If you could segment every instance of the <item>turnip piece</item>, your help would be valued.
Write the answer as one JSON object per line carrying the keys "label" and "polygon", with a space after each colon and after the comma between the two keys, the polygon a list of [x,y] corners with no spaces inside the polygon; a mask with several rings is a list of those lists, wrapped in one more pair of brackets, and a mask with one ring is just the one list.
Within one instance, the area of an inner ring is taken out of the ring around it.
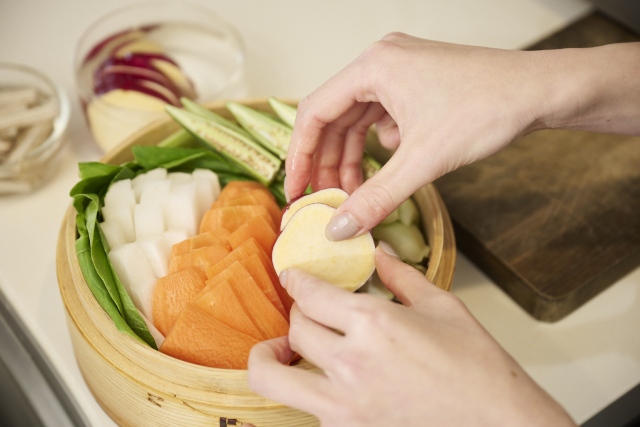
{"label": "turnip piece", "polygon": [[144,204],[136,204],[134,211],[134,226],[137,240],[150,237],[159,236],[166,230],[162,206],[149,203]]}
{"label": "turnip piece", "polygon": [[164,212],[167,229],[184,229],[190,237],[196,234],[198,227],[200,217],[198,214],[198,203],[196,197],[196,186],[194,182],[172,184],[167,202],[164,207]]}
{"label": "turnip piece", "polygon": [[182,230],[170,229],[163,234],[165,239],[170,247],[185,240],[189,237],[186,232],[187,231]]}
{"label": "turnip piece", "polygon": [[390,213],[386,218],[381,221],[381,224],[388,224],[399,220],[399,214],[398,209],[396,209]]}
{"label": "turnip piece", "polygon": [[152,322],[150,322],[148,318],[138,310],[138,311],[140,315],[144,321],[150,333],[156,344],[156,348],[160,348],[165,338],[163,334],[155,327]]}
{"label": "turnip piece", "polygon": [[327,188],[304,196],[297,199],[286,206],[281,220],[280,229],[283,230],[292,216],[300,209],[303,207],[313,203],[321,203],[329,206],[333,208],[339,207],[348,197],[348,193],[340,188]]}
{"label": "turnip piece", "polygon": [[156,281],[156,277],[148,261],[142,248],[138,243],[132,242],[120,246],[112,250],[108,255],[111,263],[117,276],[131,297],[135,305],[147,318],[151,318],[152,308],[152,294]]}
{"label": "turnip piece", "polygon": [[168,274],[168,261],[172,244],[168,238],[163,233],[155,236],[138,239],[137,242],[140,245],[155,276],[159,278]]}
{"label": "turnip piece", "polygon": [[214,172],[208,169],[195,169],[192,174],[193,180],[196,186],[196,196],[198,204],[198,213],[200,217],[211,207],[214,201],[218,198],[220,191],[220,185],[218,177]]}
{"label": "turnip piece", "polygon": [[100,227],[107,240],[110,249],[112,250],[121,245],[127,243],[126,237],[119,223],[114,221],[108,221],[106,220],[100,223]]}
{"label": "turnip piece", "polygon": [[162,208],[167,203],[171,186],[171,182],[165,179],[161,180],[150,180],[141,184],[142,188],[142,192],[140,198],[140,204],[151,205]]}
{"label": "turnip piece", "polygon": [[104,198],[104,206],[112,208],[117,206],[121,206],[128,209],[133,215],[133,210],[136,204],[135,194],[132,188],[132,179],[124,179],[115,182],[110,186]]}
{"label": "turnip piece", "polygon": [[163,168],[157,168],[141,174],[132,179],[132,186],[135,196],[137,203],[140,203],[142,198],[142,193],[146,191],[145,188],[149,185],[153,186],[160,185],[160,186],[165,185],[160,183],[166,182],[167,170]]}
{"label": "turnip piece", "polygon": [[183,172],[172,172],[167,175],[167,179],[173,184],[187,183],[193,181],[193,179],[192,174]]}
{"label": "turnip piece", "polygon": [[389,224],[381,224],[375,227],[372,232],[374,238],[385,242],[392,246],[403,261],[417,264],[423,261],[429,255],[430,249],[425,242],[423,235],[419,228],[414,224],[406,225],[400,221]]}
{"label": "turnip piece", "polygon": [[279,275],[283,270],[300,269],[335,285],[353,292],[363,285],[369,278],[375,270],[374,256],[375,248],[374,242],[370,232],[354,238],[337,242],[328,240],[325,235],[325,229],[329,221],[335,212],[335,208],[321,203],[313,203],[300,208],[292,215],[287,224],[278,237],[273,248],[272,257],[274,268]]}
{"label": "turnip piece", "polygon": [[122,231],[125,238],[126,242],[133,242],[135,239],[135,230],[133,218],[133,211],[135,207],[135,196],[132,188],[130,179],[125,179],[113,183],[109,188],[104,199],[104,205],[102,208],[102,213],[104,220],[118,225]]}
{"label": "turnip piece", "polygon": [[418,224],[419,217],[419,213],[418,209],[413,200],[409,198],[402,203],[397,209],[398,213],[398,218],[404,225]]}
{"label": "turnip piece", "polygon": [[120,229],[124,237],[125,242],[129,243],[135,241],[135,230],[132,213],[126,205],[121,205],[116,204],[112,205],[105,205],[102,209],[102,214],[105,221]]}

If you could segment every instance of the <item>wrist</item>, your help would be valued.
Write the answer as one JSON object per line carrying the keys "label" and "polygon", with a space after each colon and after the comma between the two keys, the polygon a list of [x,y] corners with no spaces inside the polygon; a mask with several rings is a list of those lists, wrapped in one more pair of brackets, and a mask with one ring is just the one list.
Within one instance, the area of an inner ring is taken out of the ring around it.
{"label": "wrist", "polygon": [[633,73],[640,68],[640,43],[625,43],[578,49],[563,49],[535,52],[539,54],[538,71],[540,94],[540,105],[532,130],[545,129],[571,129],[610,133],[640,134],[640,106],[637,101],[640,97],[640,84]]}

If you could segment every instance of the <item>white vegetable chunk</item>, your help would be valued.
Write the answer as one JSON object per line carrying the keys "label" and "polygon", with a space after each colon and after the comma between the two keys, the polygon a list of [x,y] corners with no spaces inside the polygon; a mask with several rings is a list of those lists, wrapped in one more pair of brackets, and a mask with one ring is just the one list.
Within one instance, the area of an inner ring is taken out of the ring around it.
{"label": "white vegetable chunk", "polygon": [[127,243],[133,242],[135,239],[135,231],[132,212],[126,204],[116,203],[103,206],[102,213],[105,221],[112,223],[114,227],[116,226],[120,228]]}
{"label": "white vegetable chunk", "polygon": [[189,237],[186,232],[187,231],[181,230],[171,229],[164,232],[164,237],[168,243],[170,249],[172,246],[185,240]]}
{"label": "white vegetable chunk", "polygon": [[148,329],[150,333],[156,344],[157,348],[160,348],[165,338],[164,336],[147,317],[138,310]]}
{"label": "white vegetable chunk", "polygon": [[168,260],[172,244],[168,240],[163,234],[158,234],[157,236],[142,238],[137,241],[144,253],[150,266],[157,278],[162,277],[168,274]]}
{"label": "white vegetable chunk", "polygon": [[171,182],[165,179],[157,179],[145,181],[141,187],[141,191],[140,204],[147,204],[156,206],[161,210],[166,203],[168,199],[171,186]]}
{"label": "white vegetable chunk", "polygon": [[129,208],[131,214],[132,214],[136,203],[135,195],[131,186],[131,179],[123,179],[112,184],[105,195],[104,202],[105,206],[125,206]]}
{"label": "white vegetable chunk", "polygon": [[119,278],[136,306],[146,317],[151,318],[152,308],[152,296],[156,281],[156,277],[141,247],[138,243],[133,242],[122,245],[111,251],[108,255],[118,278]]}
{"label": "white vegetable chunk", "polygon": [[186,183],[191,182],[193,179],[191,174],[190,173],[180,172],[172,172],[167,175],[167,179],[173,183],[175,184]]}
{"label": "white vegetable chunk", "polygon": [[220,185],[218,177],[213,171],[206,169],[195,169],[193,172],[193,179],[196,184],[196,195],[198,203],[198,212],[201,217],[211,206],[218,197],[220,192]]}
{"label": "white vegetable chunk", "polygon": [[101,229],[105,236],[110,249],[112,250],[121,245],[127,243],[127,241],[122,229],[118,223],[109,221],[104,221],[99,224]]}
{"label": "white vegetable chunk", "polygon": [[134,213],[134,226],[137,240],[148,237],[161,236],[166,230],[163,212],[160,205],[148,204],[139,204],[135,206]]}
{"label": "white vegetable chunk", "polygon": [[136,200],[139,203],[141,199],[142,195],[144,189],[150,181],[161,182],[166,180],[167,174],[167,170],[163,168],[156,168],[145,173],[137,175],[136,177],[132,179],[132,188],[134,192]]}
{"label": "white vegetable chunk", "polygon": [[164,207],[164,210],[167,229],[184,229],[189,237],[196,234],[198,227],[198,205],[196,197],[196,186],[194,182],[187,182],[189,183],[172,184],[167,202]]}

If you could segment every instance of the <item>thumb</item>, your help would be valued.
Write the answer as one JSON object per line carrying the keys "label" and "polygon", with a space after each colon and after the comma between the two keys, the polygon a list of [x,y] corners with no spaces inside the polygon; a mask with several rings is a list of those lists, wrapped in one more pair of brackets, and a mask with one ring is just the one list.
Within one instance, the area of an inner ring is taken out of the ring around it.
{"label": "thumb", "polygon": [[402,153],[401,147],[377,173],[366,181],[350,195],[346,201],[337,209],[326,228],[325,233],[329,240],[336,241],[347,239],[365,233],[378,224],[392,212],[405,200],[424,184],[418,179],[419,175],[417,172],[418,162],[407,158]]}

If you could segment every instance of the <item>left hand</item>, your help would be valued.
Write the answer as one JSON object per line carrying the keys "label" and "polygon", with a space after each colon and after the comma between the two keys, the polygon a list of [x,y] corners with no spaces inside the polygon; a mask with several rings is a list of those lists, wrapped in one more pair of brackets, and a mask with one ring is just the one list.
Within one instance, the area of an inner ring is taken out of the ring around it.
{"label": "left hand", "polygon": [[[396,304],[371,295],[350,293],[299,271],[289,271],[283,284],[296,302],[292,310],[289,336],[263,342],[254,347],[249,358],[249,383],[254,391],[276,401],[315,415],[323,426],[481,426],[576,426],[564,410],[531,379],[474,318],[459,299],[433,285],[419,272],[378,247],[376,251],[376,265],[381,279],[404,305]],[[296,352],[324,371],[318,374],[285,365]]]}

